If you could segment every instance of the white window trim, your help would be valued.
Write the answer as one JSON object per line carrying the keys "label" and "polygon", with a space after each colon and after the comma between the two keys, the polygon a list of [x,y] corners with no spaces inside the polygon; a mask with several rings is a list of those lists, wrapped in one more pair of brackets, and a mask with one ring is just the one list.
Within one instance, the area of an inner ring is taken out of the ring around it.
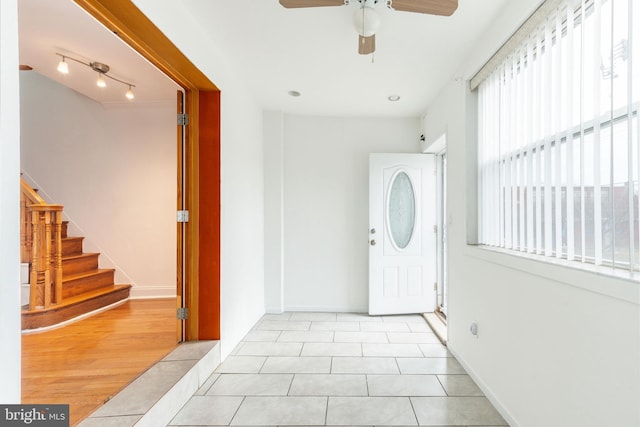
{"label": "white window trim", "polygon": [[542,255],[530,254],[504,249],[481,245],[475,245],[467,244],[465,250],[465,255],[507,268],[561,283],[574,287],[639,305],[640,305],[640,273],[609,267],[578,263],[561,259],[546,257]]}

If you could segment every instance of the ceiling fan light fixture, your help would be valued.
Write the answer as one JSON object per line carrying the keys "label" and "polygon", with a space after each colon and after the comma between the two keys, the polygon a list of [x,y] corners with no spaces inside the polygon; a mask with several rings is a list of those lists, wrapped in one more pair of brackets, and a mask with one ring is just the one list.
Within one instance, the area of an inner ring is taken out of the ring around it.
{"label": "ceiling fan light fixture", "polygon": [[102,88],[106,87],[106,82],[104,78],[102,73],[98,73],[98,77],[96,83],[98,87]]}
{"label": "ceiling fan light fixture", "polygon": [[366,6],[362,6],[354,12],[353,21],[355,28],[359,35],[365,37],[369,37],[375,34],[379,27],[381,22],[380,16],[378,14],[372,7]]}
{"label": "ceiling fan light fixture", "polygon": [[69,73],[68,63],[66,61],[65,63],[65,58],[63,55],[62,58],[60,62],[58,63],[57,70],[58,71],[63,74],[65,74],[65,75]]}

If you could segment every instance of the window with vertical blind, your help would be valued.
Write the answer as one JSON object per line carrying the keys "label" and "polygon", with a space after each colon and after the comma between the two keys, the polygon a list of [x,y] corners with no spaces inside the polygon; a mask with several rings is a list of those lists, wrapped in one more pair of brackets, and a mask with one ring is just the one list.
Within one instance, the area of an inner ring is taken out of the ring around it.
{"label": "window with vertical blind", "polygon": [[639,145],[640,65],[640,3],[635,0],[579,0],[558,2],[479,84],[478,89],[478,224],[480,244],[538,255],[637,271],[640,265],[638,182],[640,159]]}

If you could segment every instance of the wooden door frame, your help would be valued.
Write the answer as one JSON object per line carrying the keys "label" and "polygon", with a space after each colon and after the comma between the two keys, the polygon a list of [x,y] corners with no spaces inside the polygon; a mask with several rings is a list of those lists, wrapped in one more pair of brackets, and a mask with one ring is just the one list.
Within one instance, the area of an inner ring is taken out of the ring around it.
{"label": "wooden door frame", "polygon": [[[184,189],[189,218],[184,238],[186,252],[184,305],[188,310],[184,337],[186,341],[213,339],[220,339],[220,90],[129,0],[72,0],[185,90],[185,109],[189,117],[189,124],[186,128],[185,178]],[[182,242],[182,236],[178,235],[178,241]]]}

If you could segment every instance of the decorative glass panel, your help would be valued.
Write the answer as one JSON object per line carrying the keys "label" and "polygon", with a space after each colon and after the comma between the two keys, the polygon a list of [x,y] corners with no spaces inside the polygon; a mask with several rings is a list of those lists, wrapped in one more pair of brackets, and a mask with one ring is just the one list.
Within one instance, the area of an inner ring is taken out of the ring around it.
{"label": "decorative glass panel", "polygon": [[405,249],[408,245],[412,237],[415,223],[415,195],[412,183],[408,175],[404,172],[399,172],[394,177],[392,181],[387,202],[387,214],[389,231],[395,246],[400,249]]}

